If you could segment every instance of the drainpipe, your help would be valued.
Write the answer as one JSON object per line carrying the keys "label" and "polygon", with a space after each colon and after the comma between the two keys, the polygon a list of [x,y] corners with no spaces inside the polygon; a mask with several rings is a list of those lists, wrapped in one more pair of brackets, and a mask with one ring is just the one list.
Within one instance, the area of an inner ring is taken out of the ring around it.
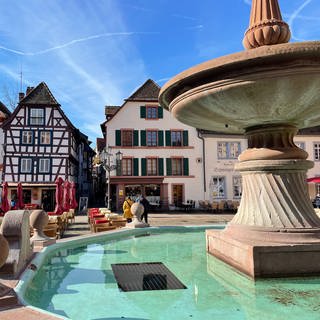
{"label": "drainpipe", "polygon": [[[201,134],[201,130],[199,129],[197,129],[197,134],[198,138],[202,140],[202,156],[203,162],[202,160],[203,166],[203,186],[204,194],[207,192],[206,191],[206,174],[205,157],[205,142],[203,136]],[[204,200],[205,198],[205,194],[204,196]]]}

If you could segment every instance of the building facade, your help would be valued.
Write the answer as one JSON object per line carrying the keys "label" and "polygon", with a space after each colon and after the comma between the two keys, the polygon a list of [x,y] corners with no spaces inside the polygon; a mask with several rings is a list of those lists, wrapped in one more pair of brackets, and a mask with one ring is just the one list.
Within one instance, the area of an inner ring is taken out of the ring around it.
{"label": "building facade", "polygon": [[[233,200],[234,201],[240,200],[242,193],[242,186],[240,173],[234,169],[236,163],[241,152],[247,148],[247,139],[242,135],[228,135],[221,133],[203,130],[199,130],[199,134],[204,140],[204,161],[203,172],[205,175],[205,199],[209,201]],[[320,127],[301,129],[294,138],[294,141],[297,146],[305,150],[308,154],[308,160],[314,161],[314,167],[307,172],[307,178],[320,176]],[[311,200],[315,198],[316,194],[320,193],[320,183],[308,183],[308,189]]]}
{"label": "building facade", "polygon": [[46,84],[42,82],[36,88],[28,88],[25,96],[20,94],[20,100],[15,110],[3,124],[2,128],[4,132],[4,155],[3,180],[9,184],[9,197],[14,198],[16,193],[17,183],[22,182],[24,193],[24,203],[30,203],[40,205],[44,196],[49,199],[51,211],[54,209],[55,199],[55,181],[58,177],[77,184],[78,196],[89,196],[90,188],[93,150],[89,146],[88,138],[74,127],[62,110],[60,105],[50,91]]}
{"label": "building facade", "polygon": [[197,130],[178,121],[168,111],[163,109],[158,103],[158,96],[160,88],[155,82],[149,79],[120,106],[106,107],[106,120],[102,127],[106,142],[106,146],[110,146],[114,154],[119,151],[123,154],[121,164],[111,177],[111,185],[112,203],[116,204],[117,209],[121,208],[123,202],[126,196],[136,197],[143,194],[154,205],[158,205],[165,209],[169,207],[179,206],[183,203],[192,200],[196,202],[205,196],[201,190],[203,183],[201,174],[202,162],[201,141],[197,135]]}
{"label": "building facade", "polygon": [[4,104],[0,101],[0,184],[2,184],[3,170],[4,149],[5,141],[4,132],[2,128],[2,126],[4,122],[11,114],[11,113]]}

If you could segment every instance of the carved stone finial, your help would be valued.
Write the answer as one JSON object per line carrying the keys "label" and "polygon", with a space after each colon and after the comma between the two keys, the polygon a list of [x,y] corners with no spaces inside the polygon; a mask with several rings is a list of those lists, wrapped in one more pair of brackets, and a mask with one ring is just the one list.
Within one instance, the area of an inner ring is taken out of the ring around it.
{"label": "carved stone finial", "polygon": [[277,0],[252,0],[252,5],[250,19],[250,23],[249,27],[245,33],[243,41],[243,46],[247,49],[251,49],[266,45],[271,45],[290,42],[291,33],[288,24],[283,21],[282,18],[279,5]]}

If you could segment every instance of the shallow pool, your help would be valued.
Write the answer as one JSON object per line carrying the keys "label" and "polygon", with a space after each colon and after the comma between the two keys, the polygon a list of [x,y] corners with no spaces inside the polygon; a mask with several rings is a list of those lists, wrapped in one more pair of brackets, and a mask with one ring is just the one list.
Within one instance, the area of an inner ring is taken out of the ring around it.
{"label": "shallow pool", "polygon": [[[126,236],[122,239],[101,241],[50,253],[43,264],[28,285],[24,295],[24,300],[31,305],[74,320],[131,319],[266,319],[320,319],[320,278],[298,279],[279,279],[254,282],[233,270],[206,253],[205,248],[205,235],[204,230],[184,232],[174,230],[158,234],[156,230],[144,236]],[[163,262],[188,289],[129,292],[123,292],[119,290],[111,268],[111,264],[132,262]]]}

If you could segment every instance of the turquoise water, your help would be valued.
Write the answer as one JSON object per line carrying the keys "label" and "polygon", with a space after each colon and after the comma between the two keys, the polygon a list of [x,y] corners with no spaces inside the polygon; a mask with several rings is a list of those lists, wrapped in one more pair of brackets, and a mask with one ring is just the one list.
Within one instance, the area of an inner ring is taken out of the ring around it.
{"label": "turquoise water", "polygon": [[[28,287],[24,299],[32,305],[74,320],[133,319],[223,319],[231,320],[248,319],[291,319],[320,319],[320,278],[298,279],[280,279],[254,282],[233,270],[206,253],[204,231],[197,232],[155,234],[137,237],[132,236],[119,240],[90,244],[78,248],[61,250],[49,256],[46,263],[39,270]],[[114,263],[128,263],[130,262],[162,262],[186,285],[188,289],[130,292],[121,292],[118,288],[110,265]]]}

